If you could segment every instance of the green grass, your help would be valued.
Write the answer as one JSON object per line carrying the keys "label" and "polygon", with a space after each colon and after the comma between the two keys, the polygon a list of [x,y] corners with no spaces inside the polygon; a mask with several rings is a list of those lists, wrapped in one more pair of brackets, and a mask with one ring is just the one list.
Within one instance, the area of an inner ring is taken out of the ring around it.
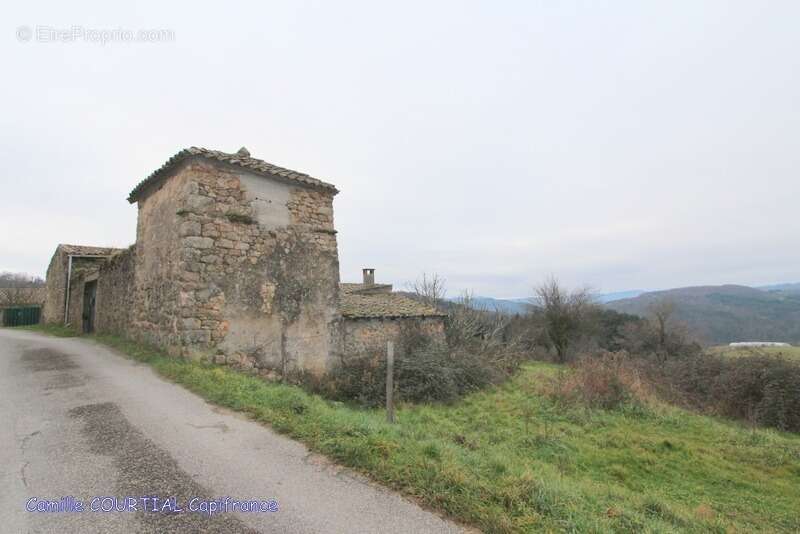
{"label": "green grass", "polygon": [[450,406],[399,406],[396,426],[385,423],[383,411],[360,409],[322,399],[294,386],[271,383],[222,367],[168,357],[156,351],[116,337],[98,336],[97,340],[151,366],[161,374],[218,405],[244,412],[335,460],[370,475],[374,479],[414,497],[426,505],[489,532],[800,532],[800,436],[771,430],[755,429],[665,406],[607,411],[561,406],[536,392],[542,379],[559,368],[543,364],[527,364],[513,380],[503,386],[474,394]]}
{"label": "green grass", "polygon": [[74,329],[66,327],[62,325],[52,324],[38,324],[34,325],[13,327],[19,330],[24,330],[37,332],[58,337],[75,337],[79,335]]}
{"label": "green grass", "polygon": [[800,347],[795,346],[783,347],[732,347],[725,345],[710,347],[708,352],[725,356],[734,357],[738,357],[758,355],[767,355],[782,356],[794,360],[800,361]]}

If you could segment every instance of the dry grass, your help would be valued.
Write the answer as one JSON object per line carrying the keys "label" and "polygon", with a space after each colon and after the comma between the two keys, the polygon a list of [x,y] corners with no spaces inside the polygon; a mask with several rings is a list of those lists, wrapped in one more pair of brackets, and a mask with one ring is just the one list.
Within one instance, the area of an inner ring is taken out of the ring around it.
{"label": "dry grass", "polygon": [[795,346],[783,347],[732,347],[725,345],[709,347],[706,351],[707,353],[730,357],[762,356],[763,355],[784,357],[795,360],[800,361],[800,347]]}
{"label": "dry grass", "polygon": [[641,375],[632,359],[624,352],[605,352],[597,355],[585,357],[570,365],[571,372],[560,372],[543,382],[541,392],[555,400],[576,404],[580,404],[590,408],[613,409],[628,405],[644,406],[654,402],[655,396],[652,389]]}

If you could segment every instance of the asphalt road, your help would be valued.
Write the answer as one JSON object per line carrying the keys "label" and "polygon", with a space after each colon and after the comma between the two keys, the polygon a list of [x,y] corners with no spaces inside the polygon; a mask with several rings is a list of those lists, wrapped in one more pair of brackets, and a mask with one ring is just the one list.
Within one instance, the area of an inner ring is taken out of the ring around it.
{"label": "asphalt road", "polygon": [[[54,338],[18,330],[0,329],[0,532],[145,532],[418,533],[461,532],[461,528],[376,485],[309,452],[304,446],[229,411],[216,408],[178,386],[160,379],[148,366],[131,361],[88,339]],[[188,509],[200,509],[216,498],[244,501],[257,501],[258,511],[209,514]],[[115,502],[97,498],[91,511],[93,497],[115,497],[124,511],[103,512]],[[41,506],[67,511],[26,511]],[[172,497],[179,512],[161,502]],[[71,499],[83,502],[81,513]]]}

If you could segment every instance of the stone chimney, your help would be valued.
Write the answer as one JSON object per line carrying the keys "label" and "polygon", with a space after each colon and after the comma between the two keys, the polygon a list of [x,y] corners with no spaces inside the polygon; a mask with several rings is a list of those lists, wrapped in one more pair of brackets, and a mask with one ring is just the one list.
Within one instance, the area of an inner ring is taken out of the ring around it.
{"label": "stone chimney", "polygon": [[374,286],[375,284],[374,268],[362,268],[363,276],[363,285],[366,287]]}

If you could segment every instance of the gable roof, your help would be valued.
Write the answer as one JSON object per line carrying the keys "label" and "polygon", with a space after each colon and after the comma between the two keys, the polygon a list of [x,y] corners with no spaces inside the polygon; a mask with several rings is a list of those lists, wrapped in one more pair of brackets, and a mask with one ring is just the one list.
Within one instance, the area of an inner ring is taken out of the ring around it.
{"label": "gable roof", "polygon": [[251,157],[249,152],[244,147],[235,153],[229,153],[197,147],[191,147],[182,150],[175,154],[160,167],[139,183],[130,193],[128,199],[130,203],[136,202],[146,188],[164,178],[182,162],[193,157],[204,158],[208,160],[234,165],[262,175],[315,188],[327,190],[335,194],[339,192],[335,186],[312,177],[306,174],[277,166],[256,158]]}
{"label": "gable roof", "polygon": [[365,292],[368,288],[362,284],[345,284],[340,284],[340,311],[345,318],[399,318],[422,317],[443,317],[447,315],[432,307],[401,294],[383,291],[375,292]]}

